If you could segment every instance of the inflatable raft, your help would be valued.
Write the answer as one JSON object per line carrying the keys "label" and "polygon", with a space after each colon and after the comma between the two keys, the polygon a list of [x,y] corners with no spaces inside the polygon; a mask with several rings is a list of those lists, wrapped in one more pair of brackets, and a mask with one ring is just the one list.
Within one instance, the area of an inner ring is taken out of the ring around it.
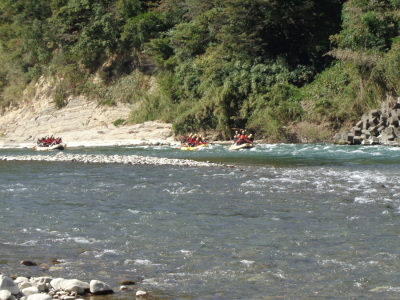
{"label": "inflatable raft", "polygon": [[193,151],[203,148],[208,147],[208,145],[206,144],[202,144],[197,146],[192,147],[187,145],[182,145],[180,149],[182,150],[189,151],[187,150],[192,151]]}
{"label": "inflatable raft", "polygon": [[228,150],[236,150],[245,149],[249,149],[254,147],[253,143],[243,143],[245,144],[236,145],[238,144],[234,144],[228,148],[230,149]]}
{"label": "inflatable raft", "polygon": [[66,148],[66,144],[62,143],[58,143],[60,144],[48,145],[39,145],[32,147],[37,151],[42,151],[59,150],[64,150]]}

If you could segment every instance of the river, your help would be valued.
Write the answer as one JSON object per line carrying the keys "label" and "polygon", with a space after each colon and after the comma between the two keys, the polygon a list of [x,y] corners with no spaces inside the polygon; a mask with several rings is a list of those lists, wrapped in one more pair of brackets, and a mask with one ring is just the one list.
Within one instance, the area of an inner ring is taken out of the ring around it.
{"label": "river", "polygon": [[[398,299],[400,295],[400,191],[399,186],[400,148],[384,146],[343,146],[327,144],[263,144],[250,150],[232,152],[220,144],[200,151],[181,151],[169,146],[115,147],[66,149],[65,152],[81,154],[138,155],[220,162],[225,165],[209,167],[194,167],[61,162],[15,161],[0,161],[0,272],[7,275],[64,277],[84,280],[97,279],[108,283],[117,292],[107,299],[133,299],[134,291],[120,292],[118,282],[130,279],[136,281],[136,287],[147,291],[154,299]],[[35,152],[30,149],[0,149],[0,156],[37,155],[56,155],[55,152]],[[22,259],[37,262],[39,267],[20,266]],[[56,258],[61,264],[51,264]]]}

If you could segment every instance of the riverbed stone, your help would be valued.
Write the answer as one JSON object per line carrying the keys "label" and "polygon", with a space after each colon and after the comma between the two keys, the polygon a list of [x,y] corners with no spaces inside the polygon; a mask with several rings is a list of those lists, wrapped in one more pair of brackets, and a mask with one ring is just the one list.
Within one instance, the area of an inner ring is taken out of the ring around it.
{"label": "riverbed stone", "polygon": [[49,295],[45,293],[42,293],[38,294],[33,294],[27,297],[26,300],[53,300],[53,298]]}
{"label": "riverbed stone", "polygon": [[93,295],[98,295],[113,294],[114,292],[111,287],[110,287],[105,283],[101,281],[97,280],[91,280],[90,283],[90,293],[95,294]]}
{"label": "riverbed stone", "polygon": [[40,292],[39,288],[35,286],[31,286],[31,287],[24,288],[22,291],[22,292],[25,296],[29,296],[31,295],[40,293]]}
{"label": "riverbed stone", "polygon": [[20,262],[21,265],[28,266],[37,266],[37,263],[34,262],[29,260],[24,260]]}
{"label": "riverbed stone", "polygon": [[29,282],[29,279],[26,277],[18,276],[20,277],[18,277],[13,281],[17,284],[19,284],[23,282]]}
{"label": "riverbed stone", "polygon": [[16,295],[20,292],[20,290],[17,284],[10,278],[6,276],[2,275],[0,275],[0,290],[7,290],[11,292],[11,294]]}
{"label": "riverbed stone", "polygon": [[142,297],[144,298],[148,296],[148,293],[142,290],[140,290],[136,292],[136,297]]}
{"label": "riverbed stone", "polygon": [[65,280],[64,278],[55,278],[51,280],[50,284],[52,288],[56,290],[60,290],[61,288],[61,282]]}
{"label": "riverbed stone", "polygon": [[21,291],[26,288],[28,288],[33,286],[35,285],[31,282],[20,282],[22,283],[18,284],[19,288]]}
{"label": "riverbed stone", "polygon": [[48,292],[50,287],[50,283],[52,280],[52,278],[50,277],[34,277],[30,280],[40,291],[41,292]]}
{"label": "riverbed stone", "polygon": [[0,290],[0,300],[8,300],[12,295],[10,291],[8,290]]}
{"label": "riverbed stone", "polygon": [[76,292],[76,293],[81,295],[90,290],[90,286],[89,283],[76,279],[66,279],[68,280],[61,281],[60,284],[61,289],[68,292]]}

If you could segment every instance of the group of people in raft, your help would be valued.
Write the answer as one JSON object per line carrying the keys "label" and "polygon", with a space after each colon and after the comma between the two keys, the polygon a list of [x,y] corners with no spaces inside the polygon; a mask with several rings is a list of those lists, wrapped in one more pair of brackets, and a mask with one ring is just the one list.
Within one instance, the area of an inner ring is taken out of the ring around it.
{"label": "group of people in raft", "polygon": [[[201,135],[193,134],[192,133],[187,136],[182,136],[181,139],[181,146],[184,147],[182,146],[196,147],[202,145],[206,145],[207,143],[208,142],[204,141]],[[252,143],[254,142],[254,138],[253,134],[249,134],[248,136],[246,130],[242,130],[241,132],[237,131],[235,132],[233,140],[235,145],[241,145],[247,143]]]}
{"label": "group of people in raft", "polygon": [[37,143],[40,146],[51,146],[62,143],[62,141],[61,137],[59,137],[55,138],[52,134],[51,136],[47,136],[40,138],[38,138]]}
{"label": "group of people in raft", "polygon": [[207,142],[204,140],[203,139],[201,135],[193,134],[192,133],[187,136],[182,136],[181,139],[181,146],[183,147],[187,146],[192,147],[197,147],[201,145],[207,145]]}
{"label": "group of people in raft", "polygon": [[253,134],[251,134],[247,135],[245,130],[240,131],[242,132],[237,131],[235,132],[234,139],[234,144],[239,145],[241,145],[247,143],[252,143],[254,142],[254,138]]}

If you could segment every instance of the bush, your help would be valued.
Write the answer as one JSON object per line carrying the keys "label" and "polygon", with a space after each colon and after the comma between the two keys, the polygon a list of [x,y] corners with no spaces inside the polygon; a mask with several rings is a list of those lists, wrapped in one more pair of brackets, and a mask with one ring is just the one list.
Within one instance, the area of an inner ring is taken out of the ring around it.
{"label": "bush", "polygon": [[113,122],[113,124],[116,128],[117,127],[124,124],[126,121],[127,120],[123,119],[120,118],[118,119]]}

